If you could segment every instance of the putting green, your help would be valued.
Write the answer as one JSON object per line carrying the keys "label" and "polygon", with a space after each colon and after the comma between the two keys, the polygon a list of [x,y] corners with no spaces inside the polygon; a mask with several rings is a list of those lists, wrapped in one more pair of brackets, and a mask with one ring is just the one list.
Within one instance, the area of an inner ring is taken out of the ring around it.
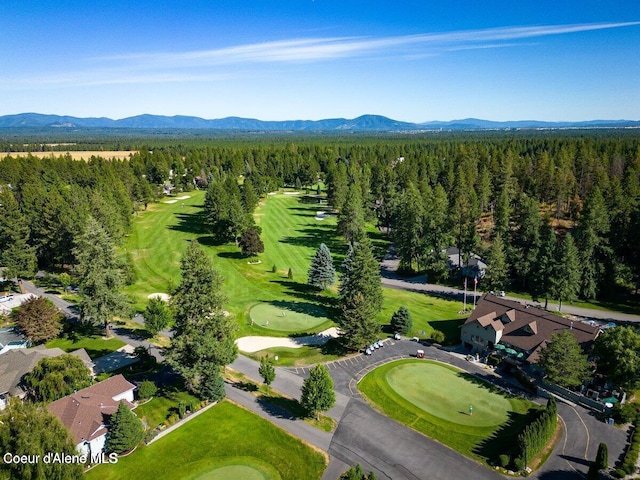
{"label": "putting green", "polygon": [[[445,365],[424,361],[414,361],[396,365],[386,372],[385,378],[390,387],[399,395],[417,407],[434,416],[452,423],[469,426],[482,427],[487,427],[500,425],[507,421],[511,406],[509,400],[503,396],[492,392],[485,384],[470,381],[463,372]],[[470,414],[470,407],[474,408]]]}
{"label": "putting green", "polygon": [[241,480],[266,480],[272,477],[266,476],[260,471],[251,467],[243,465],[232,465],[215,469],[198,477],[197,480],[230,480],[234,479]]}
{"label": "putting green", "polygon": [[260,303],[251,308],[250,313],[251,320],[254,324],[264,328],[281,331],[292,332],[304,332],[312,330],[328,321],[325,310],[314,304],[303,302],[274,302],[272,303]]}

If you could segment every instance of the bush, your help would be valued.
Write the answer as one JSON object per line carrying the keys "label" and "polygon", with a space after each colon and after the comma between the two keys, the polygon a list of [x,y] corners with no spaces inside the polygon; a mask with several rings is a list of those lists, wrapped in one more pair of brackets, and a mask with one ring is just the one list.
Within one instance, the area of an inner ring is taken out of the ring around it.
{"label": "bush", "polygon": [[510,462],[510,458],[509,455],[503,454],[502,453],[499,457],[499,465],[504,468],[507,468]]}
{"label": "bush", "polygon": [[184,418],[185,415],[187,410],[187,405],[183,402],[179,402],[178,407],[178,413],[180,418]]}
{"label": "bush", "polygon": [[639,415],[640,408],[640,404],[633,402],[627,402],[623,404],[616,403],[613,408],[612,412],[612,416],[617,423],[631,423],[636,421]]}
{"label": "bush", "polygon": [[525,462],[523,458],[522,457],[518,457],[514,459],[513,463],[514,465],[515,471],[520,471],[524,470],[525,466]]}
{"label": "bush", "polygon": [[438,343],[440,344],[444,342],[446,338],[444,333],[441,331],[437,330],[433,330],[430,334],[430,338],[433,342]]}
{"label": "bush", "polygon": [[293,279],[293,272],[291,268],[289,268],[287,276],[289,279]]}
{"label": "bush", "polygon": [[624,478],[626,476],[626,472],[620,468],[616,469],[614,473],[615,473],[616,477],[620,478]]}
{"label": "bush", "polygon": [[157,392],[157,387],[154,382],[147,380],[141,383],[138,388],[138,398],[142,400],[153,397]]}
{"label": "bush", "polygon": [[277,271],[277,266],[274,264],[272,267],[271,271],[273,272],[271,273],[276,273]]}

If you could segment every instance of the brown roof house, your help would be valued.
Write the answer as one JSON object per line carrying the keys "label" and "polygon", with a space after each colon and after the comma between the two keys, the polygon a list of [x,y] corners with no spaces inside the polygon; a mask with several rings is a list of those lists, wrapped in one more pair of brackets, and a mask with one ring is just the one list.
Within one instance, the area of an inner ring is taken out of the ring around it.
{"label": "brown roof house", "polygon": [[51,403],[47,407],[70,431],[76,443],[76,448],[80,454],[91,456],[102,452],[105,446],[110,415],[115,413],[121,400],[130,408],[134,408],[133,402],[135,385],[129,382],[121,375],[117,375]]}
{"label": "brown roof house", "polygon": [[[28,390],[23,383],[23,377],[32,370],[41,359],[46,358],[57,357],[66,353],[59,348],[54,348],[48,349],[41,345],[34,348],[23,348],[10,350],[0,356],[0,410],[4,409],[8,403],[9,397],[24,398]],[[93,362],[83,348],[69,353],[80,358],[93,374]]]}
{"label": "brown roof house", "polygon": [[559,333],[564,330],[569,330],[584,349],[590,347],[600,332],[599,328],[582,322],[573,320],[550,313],[535,307],[488,294],[484,294],[478,302],[474,311],[461,327],[461,339],[464,345],[476,352],[483,351],[491,351],[499,344],[514,350],[530,363],[537,363],[540,351],[555,333]]}

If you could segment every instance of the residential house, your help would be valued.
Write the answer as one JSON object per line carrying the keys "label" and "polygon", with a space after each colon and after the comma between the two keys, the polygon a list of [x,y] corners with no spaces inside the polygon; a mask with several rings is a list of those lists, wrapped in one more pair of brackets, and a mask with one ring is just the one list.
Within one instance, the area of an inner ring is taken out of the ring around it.
{"label": "residential house", "polygon": [[13,327],[8,328],[0,329],[0,355],[5,353],[11,350],[18,349],[23,349],[29,347],[30,343],[26,337]]}
{"label": "residential house", "polygon": [[589,348],[600,333],[600,329],[596,326],[550,313],[542,309],[488,294],[484,294],[479,300],[474,311],[461,327],[461,340],[465,346],[475,352],[488,352],[494,349],[497,345],[514,350],[516,355],[534,365],[538,360],[540,352],[544,345],[551,340],[553,334],[569,330],[584,349]]}
{"label": "residential house", "polygon": [[[10,397],[22,399],[26,396],[27,389],[23,382],[24,375],[30,372],[41,359],[56,357],[67,353],[58,348],[47,349],[43,345],[33,348],[13,349],[0,356],[0,410],[4,409]],[[70,353],[82,359],[84,363],[93,375],[93,363],[87,353],[83,348]]]}
{"label": "residential house", "polygon": [[70,431],[79,453],[91,456],[103,452],[106,441],[110,416],[115,413],[122,400],[129,409],[135,408],[133,403],[135,386],[129,382],[121,375],[117,375],[51,403],[47,407]]}
{"label": "residential house", "polygon": [[486,273],[487,265],[480,256],[472,252],[467,254],[456,247],[450,247],[443,251],[448,256],[448,270],[453,271],[460,270],[463,277],[483,279]]}

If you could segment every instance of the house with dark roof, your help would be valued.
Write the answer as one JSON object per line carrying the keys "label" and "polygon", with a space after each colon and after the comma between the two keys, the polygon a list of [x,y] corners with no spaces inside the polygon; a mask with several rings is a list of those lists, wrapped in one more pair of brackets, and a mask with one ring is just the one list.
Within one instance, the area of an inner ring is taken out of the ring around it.
{"label": "house with dark roof", "polygon": [[[43,345],[33,348],[23,348],[10,350],[0,356],[0,410],[4,409],[10,397],[22,399],[26,396],[27,389],[23,382],[24,375],[32,371],[38,362],[44,358],[53,358],[67,353],[59,348],[46,349]],[[93,363],[87,353],[83,348],[69,353],[82,359],[84,363],[93,375]]]}
{"label": "house with dark roof", "polygon": [[540,351],[551,339],[553,334],[569,330],[584,350],[589,349],[601,331],[598,327],[550,313],[535,307],[488,294],[484,294],[479,300],[474,311],[461,327],[461,340],[465,346],[475,352],[488,352],[500,345],[505,349],[511,349],[516,352],[517,356],[533,364],[537,362]]}
{"label": "house with dark roof", "polygon": [[47,407],[69,430],[76,443],[76,448],[80,454],[91,456],[102,452],[105,446],[110,416],[116,412],[121,401],[132,410],[133,405],[135,385],[129,382],[121,374],[112,377],[51,403]]}

